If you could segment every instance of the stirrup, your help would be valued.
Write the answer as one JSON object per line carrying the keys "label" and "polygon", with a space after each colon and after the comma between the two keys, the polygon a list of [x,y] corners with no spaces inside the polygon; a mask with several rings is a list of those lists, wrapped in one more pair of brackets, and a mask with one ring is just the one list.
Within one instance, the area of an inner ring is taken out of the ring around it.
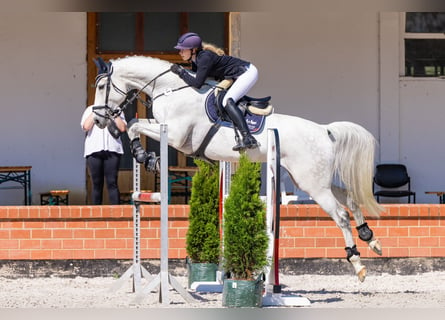
{"label": "stirrup", "polygon": [[233,145],[232,150],[235,151],[241,151],[246,149],[246,146],[243,144],[245,143],[239,142],[234,146]]}
{"label": "stirrup", "polygon": [[232,147],[232,150],[235,151],[240,151],[245,149],[247,147],[244,144],[242,138],[241,140],[235,128],[235,137],[236,145]]}
{"label": "stirrup", "polygon": [[257,148],[259,147],[259,143],[257,141],[253,136],[249,135],[247,136],[245,136],[243,140],[243,146],[244,144],[245,148],[252,149]]}

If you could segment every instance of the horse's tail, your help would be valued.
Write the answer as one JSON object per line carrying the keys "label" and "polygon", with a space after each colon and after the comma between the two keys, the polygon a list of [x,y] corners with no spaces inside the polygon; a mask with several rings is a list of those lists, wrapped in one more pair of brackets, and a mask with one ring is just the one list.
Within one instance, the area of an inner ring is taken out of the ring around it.
{"label": "horse's tail", "polygon": [[372,189],[374,170],[374,156],[376,145],[376,141],[372,134],[361,126],[350,122],[332,122],[327,127],[334,140],[335,146],[335,153],[334,170],[345,186],[349,197],[351,197],[355,204],[365,209],[367,213],[377,218],[384,209],[375,200]]}

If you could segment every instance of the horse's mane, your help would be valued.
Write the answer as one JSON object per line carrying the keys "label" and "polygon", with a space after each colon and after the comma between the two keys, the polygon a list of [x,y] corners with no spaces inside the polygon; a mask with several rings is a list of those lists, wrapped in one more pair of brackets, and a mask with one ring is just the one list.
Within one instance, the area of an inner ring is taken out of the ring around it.
{"label": "horse's mane", "polygon": [[[114,71],[120,74],[134,75],[135,77],[139,77],[143,74],[147,74],[148,72],[154,77],[170,69],[171,63],[168,61],[153,57],[147,56],[140,56],[137,55],[133,56],[128,56],[121,58],[110,60],[113,65]],[[172,85],[177,85],[179,86],[184,85],[184,81],[179,78],[178,76],[172,73],[167,73],[168,78]],[[204,86],[196,92],[203,93],[210,89],[208,86]],[[212,85],[216,85],[217,81],[209,78],[206,82]]]}
{"label": "horse's mane", "polygon": [[158,58],[146,56],[140,56],[134,55],[136,56],[128,56],[111,60],[114,67],[121,68],[127,71],[136,70],[140,72],[141,68],[146,68],[150,67],[150,69],[156,68],[157,69],[152,71],[160,73],[170,68],[170,62]]}

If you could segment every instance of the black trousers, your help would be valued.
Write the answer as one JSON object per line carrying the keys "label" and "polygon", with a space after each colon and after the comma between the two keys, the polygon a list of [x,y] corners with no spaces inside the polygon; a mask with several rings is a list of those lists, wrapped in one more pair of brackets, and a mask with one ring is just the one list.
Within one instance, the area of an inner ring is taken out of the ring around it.
{"label": "black trousers", "polygon": [[120,196],[118,186],[118,172],[121,158],[121,154],[107,151],[100,151],[87,156],[87,164],[92,180],[93,189],[92,192],[92,200],[94,205],[100,205],[103,201],[103,192],[104,182],[106,181],[110,204],[120,204]]}

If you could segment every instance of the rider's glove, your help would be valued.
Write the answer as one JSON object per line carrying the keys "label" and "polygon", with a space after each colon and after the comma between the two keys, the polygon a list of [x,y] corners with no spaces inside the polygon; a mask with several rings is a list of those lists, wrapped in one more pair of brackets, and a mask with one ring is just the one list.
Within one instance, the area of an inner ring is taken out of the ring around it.
{"label": "rider's glove", "polygon": [[170,70],[174,73],[178,75],[180,75],[183,69],[180,65],[176,64],[172,64]]}

